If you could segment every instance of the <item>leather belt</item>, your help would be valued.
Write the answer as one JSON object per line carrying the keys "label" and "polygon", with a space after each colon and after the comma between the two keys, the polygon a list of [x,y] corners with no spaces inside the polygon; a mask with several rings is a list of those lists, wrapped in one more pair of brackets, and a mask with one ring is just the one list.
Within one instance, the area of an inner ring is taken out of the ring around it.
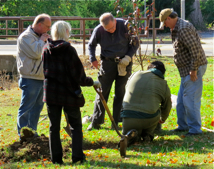
{"label": "leather belt", "polygon": [[116,62],[120,62],[120,59],[124,57],[118,57],[112,58],[101,56],[100,55],[101,60],[106,60]]}

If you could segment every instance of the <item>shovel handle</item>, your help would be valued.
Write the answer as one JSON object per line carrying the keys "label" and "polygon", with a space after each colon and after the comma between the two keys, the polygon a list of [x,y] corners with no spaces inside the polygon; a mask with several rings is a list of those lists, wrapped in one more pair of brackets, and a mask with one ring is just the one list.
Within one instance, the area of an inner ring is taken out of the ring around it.
{"label": "shovel handle", "polygon": [[109,117],[118,135],[122,138],[125,136],[121,135],[121,133],[119,132],[116,124],[113,117],[112,116],[106,102],[102,94],[101,89],[102,88],[97,88],[94,86],[93,86],[96,92],[97,92],[101,99],[103,105],[105,109],[106,110]]}
{"label": "shovel handle", "polygon": [[67,113],[64,112],[67,125],[66,127],[69,127],[70,126]]}

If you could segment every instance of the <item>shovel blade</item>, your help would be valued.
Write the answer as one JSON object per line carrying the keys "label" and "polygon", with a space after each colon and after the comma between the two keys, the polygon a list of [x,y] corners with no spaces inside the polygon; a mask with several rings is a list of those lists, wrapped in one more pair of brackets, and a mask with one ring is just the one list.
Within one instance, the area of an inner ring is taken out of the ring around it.
{"label": "shovel blade", "polygon": [[123,137],[122,139],[121,137],[120,144],[120,154],[122,158],[125,158],[126,156],[126,152],[128,141],[127,142],[127,137]]}
{"label": "shovel blade", "polygon": [[72,138],[72,134],[70,129],[69,126],[65,126],[67,127],[63,127],[67,134]]}

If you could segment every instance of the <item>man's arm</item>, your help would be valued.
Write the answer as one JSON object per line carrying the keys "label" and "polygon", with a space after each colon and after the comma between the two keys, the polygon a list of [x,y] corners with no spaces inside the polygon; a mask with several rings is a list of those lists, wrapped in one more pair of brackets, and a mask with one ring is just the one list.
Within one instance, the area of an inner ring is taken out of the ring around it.
{"label": "man's arm", "polygon": [[89,56],[90,61],[94,67],[98,69],[98,63],[95,55],[96,47],[98,43],[98,41],[97,37],[98,39],[97,35],[98,37],[97,30],[99,30],[95,28],[92,34],[88,44]]}
{"label": "man's arm", "polygon": [[167,84],[167,86],[165,99],[161,104],[161,117],[159,123],[161,122],[164,123],[168,117],[172,106],[171,97],[170,89],[169,88]]}
{"label": "man's arm", "polygon": [[25,54],[28,57],[32,59],[40,59],[41,57],[41,56],[45,43],[44,41],[40,39],[35,41],[33,38],[34,37],[27,36],[23,36],[19,43],[19,48],[22,48],[19,50],[22,50]]}

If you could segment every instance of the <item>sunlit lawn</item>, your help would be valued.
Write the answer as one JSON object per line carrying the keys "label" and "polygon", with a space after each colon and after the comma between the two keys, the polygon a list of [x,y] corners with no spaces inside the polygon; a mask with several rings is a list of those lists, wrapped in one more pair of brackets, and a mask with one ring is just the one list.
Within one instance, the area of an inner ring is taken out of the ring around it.
{"label": "sunlit lawn", "polygon": [[[175,107],[173,108],[168,119],[163,125],[163,131],[160,135],[156,136],[152,143],[143,143],[131,146],[127,150],[127,158],[121,158],[117,147],[109,149],[108,144],[115,144],[119,142],[120,138],[114,130],[110,130],[111,123],[106,113],[105,122],[100,130],[87,131],[86,129],[89,123],[83,124],[84,143],[92,147],[95,147],[102,143],[107,145],[97,149],[88,149],[83,151],[87,157],[87,161],[86,163],[73,166],[71,162],[71,151],[67,153],[69,158],[64,159],[65,165],[62,166],[54,165],[50,162],[43,159],[36,161],[28,162],[24,159],[18,162],[17,161],[5,164],[0,160],[0,168],[72,168],[70,167],[78,168],[190,168],[213,168],[214,158],[213,159],[214,133],[213,133],[203,129],[203,134],[198,136],[186,137],[183,135],[186,133],[173,134],[170,130],[177,127],[177,120]],[[17,112],[19,107],[21,92],[16,83],[15,87],[10,90],[0,91],[0,155],[2,147],[8,151],[4,154],[9,154],[10,150],[5,148],[18,140],[16,125]],[[214,105],[213,96],[213,58],[209,57],[208,60],[209,61],[206,73],[203,78],[204,88],[202,98],[201,114],[202,126],[212,130],[211,122],[213,117],[213,103]],[[176,67],[173,62],[173,59],[167,58],[157,58],[164,61],[167,70],[165,76],[172,94],[177,95],[180,83],[180,77]],[[81,108],[82,116],[93,114],[94,101],[96,93],[92,87],[83,87],[83,91],[86,101],[85,106]],[[63,128],[66,124],[64,116],[62,114],[61,137],[63,146],[69,144],[71,139],[66,133]],[[48,119],[47,119],[38,124],[38,133],[40,134],[44,133],[47,137],[49,135],[48,131],[49,123]],[[97,71],[95,70],[86,69],[87,75],[92,77],[95,81],[97,77]],[[114,95],[113,87],[109,99],[108,105],[111,112]],[[47,116],[46,106],[45,105],[41,115],[41,119],[45,116]],[[134,65],[133,70],[135,71],[139,69],[139,66]]]}

